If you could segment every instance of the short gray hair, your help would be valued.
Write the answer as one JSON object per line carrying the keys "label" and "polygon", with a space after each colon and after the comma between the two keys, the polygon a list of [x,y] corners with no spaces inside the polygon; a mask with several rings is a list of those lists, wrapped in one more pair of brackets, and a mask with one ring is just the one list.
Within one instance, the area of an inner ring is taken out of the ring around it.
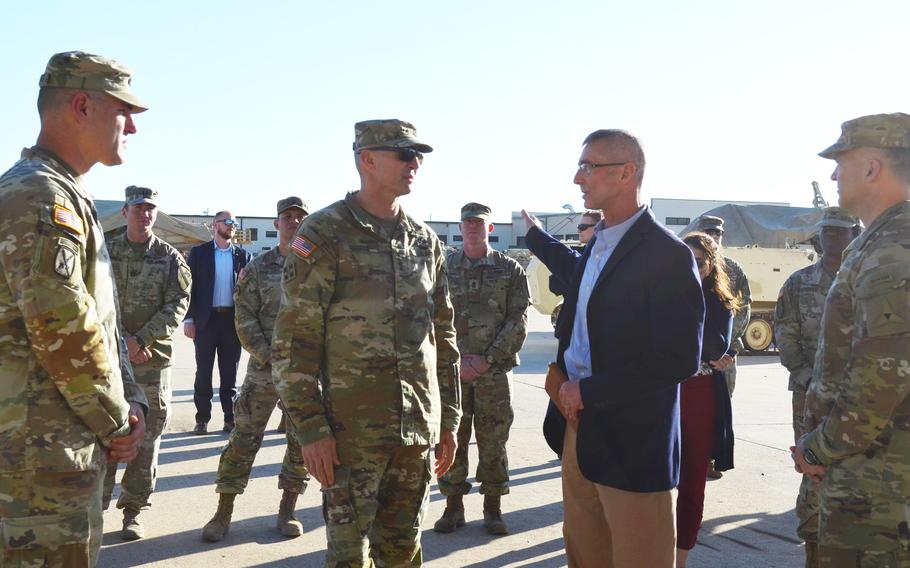
{"label": "short gray hair", "polygon": [[593,132],[586,137],[583,144],[587,145],[597,141],[605,141],[615,143],[629,153],[632,162],[635,163],[637,170],[637,183],[640,187],[643,178],[646,162],[643,150],[640,141],[634,136],[626,131],[618,129],[602,129]]}

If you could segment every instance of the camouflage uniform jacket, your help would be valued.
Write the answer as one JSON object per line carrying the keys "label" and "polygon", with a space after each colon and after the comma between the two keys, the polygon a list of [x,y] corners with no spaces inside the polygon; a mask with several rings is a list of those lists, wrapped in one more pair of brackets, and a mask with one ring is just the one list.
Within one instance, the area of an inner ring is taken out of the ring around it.
{"label": "camouflage uniform jacket", "polygon": [[744,346],[742,338],[749,323],[751,312],[750,306],[751,302],[751,292],[748,279],[740,265],[731,258],[724,257],[725,264],[731,287],[731,292],[736,296],[741,297],[741,308],[734,315],[731,346],[727,353],[736,354],[744,350]]}
{"label": "camouflage uniform jacket", "polygon": [[504,372],[519,364],[518,353],[527,335],[527,310],[529,303],[529,293],[526,273],[517,262],[497,251],[490,249],[483,258],[473,261],[464,254],[463,250],[453,251],[448,254],[446,260],[451,299],[455,312],[455,326],[459,352],[488,356],[493,360],[492,368]]}
{"label": "camouflage uniform jacket", "polygon": [[251,355],[249,363],[247,380],[264,380],[266,385],[271,383],[271,355],[273,331],[281,300],[281,282],[285,259],[276,247],[256,257],[244,269],[234,290],[235,320],[237,334],[241,344]]}
{"label": "camouflage uniform jacket", "polygon": [[810,381],[821,328],[821,321],[826,297],[835,276],[824,269],[821,258],[815,264],[796,271],[786,281],[780,291],[776,307],[775,322],[775,340],[779,349],[781,363],[790,371],[789,390],[793,390],[798,387],[802,390],[806,389]]}
{"label": "camouflage uniform jacket", "polygon": [[180,253],[173,247],[156,236],[152,236],[142,249],[129,242],[125,230],[107,241],[118,291],[122,328],[127,335],[134,336],[142,346],[148,347],[152,354],[152,358],[140,366],[144,369],[161,369],[173,365],[173,334],[180,325],[189,305],[191,278],[188,266]]}
{"label": "camouflage uniform jacket", "polygon": [[282,303],[276,323],[272,374],[301,444],[309,444],[334,433],[342,442],[366,446],[383,444],[424,445],[438,443],[440,427],[455,433],[460,416],[459,354],[456,345],[452,306],[449,299],[443,248],[433,230],[401,211],[392,235],[372,223],[352,192],[345,199],[307,217],[301,225],[284,266]]}
{"label": "camouflage uniform jacket", "polygon": [[0,178],[0,322],[0,473],[14,471],[68,472],[101,469],[106,458],[102,445],[129,432],[127,400],[148,406],[143,390],[135,383],[119,331],[115,287],[107,250],[92,201],[68,166],[41,149],[25,149],[20,160]]}
{"label": "camouflage uniform jacket", "polygon": [[910,202],[905,201],[886,210],[846,249],[844,260],[827,297],[822,322],[822,331],[806,403],[804,443],[828,469],[820,486],[822,542],[843,548],[893,551],[910,546],[910,389]]}

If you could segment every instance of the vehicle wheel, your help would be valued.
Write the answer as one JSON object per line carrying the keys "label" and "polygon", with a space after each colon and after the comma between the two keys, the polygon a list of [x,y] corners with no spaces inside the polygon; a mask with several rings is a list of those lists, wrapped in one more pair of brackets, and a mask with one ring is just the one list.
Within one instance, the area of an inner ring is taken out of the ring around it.
{"label": "vehicle wheel", "polygon": [[551,315],[551,323],[555,330],[557,320],[560,312],[561,310],[562,304],[559,304],[554,310]]}
{"label": "vehicle wheel", "polygon": [[745,331],[743,339],[750,350],[758,352],[766,350],[770,345],[773,339],[773,329],[770,323],[764,319],[756,318],[750,321]]}

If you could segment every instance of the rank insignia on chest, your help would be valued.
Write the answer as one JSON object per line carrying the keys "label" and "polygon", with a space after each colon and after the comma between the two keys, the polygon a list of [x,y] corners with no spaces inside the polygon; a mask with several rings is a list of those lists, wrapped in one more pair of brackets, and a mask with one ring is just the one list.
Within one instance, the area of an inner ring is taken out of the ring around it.
{"label": "rank insignia on chest", "polygon": [[60,205],[55,205],[53,212],[53,220],[56,225],[65,227],[81,235],[83,234],[83,230],[81,222],[73,211]]}
{"label": "rank insignia on chest", "polygon": [[473,292],[477,292],[479,289],[479,280],[477,279],[470,279],[468,285],[470,291]]}
{"label": "rank insignia on chest", "polygon": [[303,258],[309,258],[314,253],[317,248],[316,245],[304,237],[300,236],[296,236],[291,247],[296,254]]}

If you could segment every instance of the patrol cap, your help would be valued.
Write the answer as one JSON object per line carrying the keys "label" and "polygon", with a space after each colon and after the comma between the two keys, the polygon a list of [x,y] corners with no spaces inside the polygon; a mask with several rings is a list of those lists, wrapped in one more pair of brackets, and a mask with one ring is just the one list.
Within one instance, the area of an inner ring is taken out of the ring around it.
{"label": "patrol cap", "polygon": [[696,221],[695,230],[705,232],[703,231],[715,230],[723,232],[724,220],[720,217],[708,215],[701,215]]}
{"label": "patrol cap", "polygon": [[910,148],[910,115],[902,113],[892,113],[863,116],[843,123],[841,135],[837,141],[818,155],[824,158],[833,159],[839,153],[849,150],[862,147],[877,148]]}
{"label": "patrol cap", "polygon": [[154,189],[132,185],[125,189],[125,205],[135,205],[144,203],[148,203],[157,206],[158,196],[158,192]]}
{"label": "patrol cap", "polygon": [[69,88],[90,91],[104,92],[132,106],[134,113],[141,113],[149,108],[137,98],[130,88],[132,74],[130,70],[113,60],[79,51],[71,51],[54,54],[49,60],[45,71],[39,81],[39,87],[60,88]]}
{"label": "patrol cap", "polygon": [[472,218],[478,218],[486,220],[490,220],[492,213],[491,207],[475,202],[469,202],[461,208],[461,220]]}
{"label": "patrol cap", "polygon": [[823,214],[817,225],[819,228],[827,226],[836,227],[851,228],[859,225],[858,219],[850,215],[844,208],[836,207],[829,207],[824,209]]}
{"label": "patrol cap", "polygon": [[309,209],[306,203],[300,198],[295,196],[291,196],[286,198],[282,199],[277,202],[277,215],[279,215],[286,210],[292,208],[297,208],[301,210],[306,214],[309,214]]}
{"label": "patrol cap", "polygon": [[355,124],[355,139],[352,147],[355,152],[365,149],[381,147],[394,148],[412,148],[423,153],[428,153],[433,151],[432,147],[416,139],[416,129],[413,124],[396,119],[379,119],[377,120],[362,121]]}

